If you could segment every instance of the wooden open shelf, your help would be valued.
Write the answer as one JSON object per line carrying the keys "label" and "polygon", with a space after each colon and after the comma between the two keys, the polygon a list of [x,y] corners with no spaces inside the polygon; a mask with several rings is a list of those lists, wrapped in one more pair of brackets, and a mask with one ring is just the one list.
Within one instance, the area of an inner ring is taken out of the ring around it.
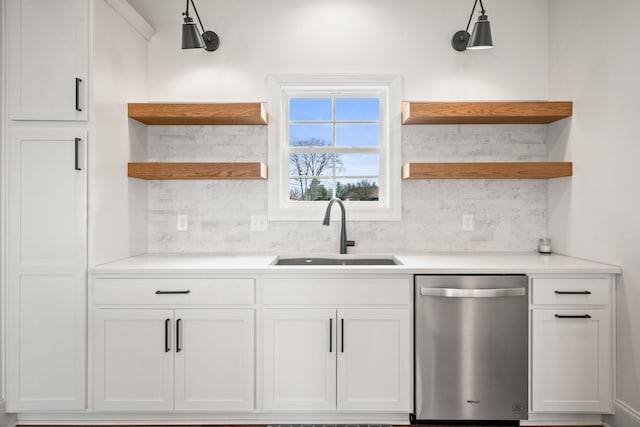
{"label": "wooden open shelf", "polygon": [[572,176],[572,162],[475,162],[473,163],[406,163],[402,169],[402,179],[540,179],[564,177]]}
{"label": "wooden open shelf", "polygon": [[128,117],[148,125],[267,125],[267,113],[264,103],[128,103]]}
{"label": "wooden open shelf", "polygon": [[406,125],[413,124],[547,124],[568,117],[572,116],[572,102],[530,101],[516,101],[514,102],[403,102],[402,111],[402,124]]}
{"label": "wooden open shelf", "polygon": [[259,180],[267,178],[267,166],[260,162],[213,163],[189,163],[185,162],[179,163],[161,163],[148,162],[144,163],[128,163],[128,176],[130,177],[151,180]]}

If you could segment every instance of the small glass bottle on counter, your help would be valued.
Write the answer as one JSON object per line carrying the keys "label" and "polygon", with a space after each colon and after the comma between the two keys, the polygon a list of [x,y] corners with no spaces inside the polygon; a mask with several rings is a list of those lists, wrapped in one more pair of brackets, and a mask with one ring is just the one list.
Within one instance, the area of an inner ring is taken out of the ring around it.
{"label": "small glass bottle on counter", "polygon": [[551,239],[549,238],[540,238],[538,244],[538,252],[542,254],[550,254],[552,253],[551,244]]}

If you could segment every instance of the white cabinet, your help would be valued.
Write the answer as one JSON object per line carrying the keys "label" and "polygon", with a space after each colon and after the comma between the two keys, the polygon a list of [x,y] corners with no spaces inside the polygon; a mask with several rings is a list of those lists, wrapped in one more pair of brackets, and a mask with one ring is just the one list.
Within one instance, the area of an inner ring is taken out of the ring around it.
{"label": "white cabinet", "polygon": [[[87,128],[71,122],[86,120],[89,34],[89,0],[7,0],[3,22],[6,26],[7,113],[9,133],[7,228],[7,347],[7,410],[12,411],[49,410],[80,410],[85,408],[86,370],[86,278],[87,256],[87,183],[86,156]],[[69,123],[51,123],[52,119]]]}
{"label": "white cabinet", "polygon": [[175,368],[175,410],[249,411],[254,408],[254,309],[221,309],[219,310],[176,310],[176,333]]}
{"label": "white cabinet", "polygon": [[[264,300],[278,307],[264,309],[264,370],[263,387],[264,409],[277,411],[294,410],[337,411],[407,412],[411,410],[411,391],[412,383],[410,302],[411,298],[410,278],[373,278],[299,279],[293,278],[265,279]],[[332,308],[311,308],[319,295],[324,304],[333,304]]]}
{"label": "white cabinet", "polygon": [[101,411],[148,411],[179,410],[240,411],[253,409],[253,350],[254,312],[250,309],[197,309],[174,310],[148,309],[99,309],[94,312],[94,409]]}
{"label": "white cabinet", "polygon": [[409,336],[411,330],[409,309],[351,309],[338,311],[339,327],[337,349],[338,364],[337,369],[337,410],[404,411],[410,408],[408,403],[411,399],[409,391],[412,385],[409,366],[411,362],[411,342]]}
{"label": "white cabinet", "polygon": [[89,24],[89,2],[85,0],[8,0],[7,4],[9,92],[9,115],[11,120],[87,120],[87,91]]}
{"label": "white cabinet", "polygon": [[570,412],[591,413],[607,413],[613,410],[613,362],[612,358],[613,324],[613,313],[611,305],[611,277],[533,277],[532,282],[531,345],[531,412],[545,412],[566,413]]}
{"label": "white cabinet", "polygon": [[266,309],[264,315],[265,339],[264,404],[266,410],[332,410],[409,411],[411,344],[409,339],[410,325],[408,310],[376,309]]}
{"label": "white cabinet", "polygon": [[153,310],[110,309],[95,311],[93,317],[93,356],[94,410],[171,410],[173,405],[173,341],[169,335],[173,328],[173,310]]}
{"label": "white cabinet", "polygon": [[254,308],[225,307],[209,308],[192,308],[193,306],[212,305],[211,299],[218,295],[218,304],[252,305],[254,279],[184,278],[98,278],[93,281],[93,326],[92,343],[93,377],[93,409],[100,411],[252,411],[254,406]]}
{"label": "white cabinet", "polygon": [[325,309],[266,309],[264,313],[264,407],[268,410],[336,410],[336,343],[335,310]]}
{"label": "white cabinet", "polygon": [[85,306],[87,177],[85,167],[84,145],[86,141],[86,132],[79,129],[13,129],[9,139],[8,203],[7,346],[7,407],[9,411],[38,410],[72,410],[83,409],[85,405]]}

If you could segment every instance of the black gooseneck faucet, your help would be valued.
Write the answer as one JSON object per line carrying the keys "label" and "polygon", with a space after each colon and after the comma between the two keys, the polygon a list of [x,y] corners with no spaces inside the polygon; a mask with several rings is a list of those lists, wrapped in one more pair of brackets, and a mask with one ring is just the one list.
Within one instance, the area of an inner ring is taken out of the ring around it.
{"label": "black gooseneck faucet", "polygon": [[340,254],[347,254],[347,247],[351,246],[355,246],[355,241],[347,240],[346,229],[346,214],[345,207],[342,201],[338,198],[334,198],[330,200],[330,201],[326,209],[325,216],[324,215],[323,225],[329,226],[330,222],[330,217],[331,209],[334,203],[337,202],[341,209],[341,223],[340,246]]}

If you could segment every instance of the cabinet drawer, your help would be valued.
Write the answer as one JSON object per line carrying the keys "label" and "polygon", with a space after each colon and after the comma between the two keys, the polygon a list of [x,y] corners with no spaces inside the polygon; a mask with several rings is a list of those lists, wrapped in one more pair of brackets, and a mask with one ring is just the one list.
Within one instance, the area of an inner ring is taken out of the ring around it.
{"label": "cabinet drawer", "polygon": [[264,278],[264,303],[276,305],[298,305],[302,304],[315,305],[370,304],[399,305],[412,304],[412,277],[370,277],[346,278],[342,277],[330,278],[313,278],[301,276],[303,277],[284,277]]}
{"label": "cabinet drawer", "polygon": [[215,305],[223,304],[232,305],[255,304],[255,279],[251,278],[95,278],[93,285],[93,303],[98,305]]}
{"label": "cabinet drawer", "polygon": [[609,305],[611,301],[611,280],[607,277],[582,278],[533,278],[531,288],[533,304],[562,305]]}

